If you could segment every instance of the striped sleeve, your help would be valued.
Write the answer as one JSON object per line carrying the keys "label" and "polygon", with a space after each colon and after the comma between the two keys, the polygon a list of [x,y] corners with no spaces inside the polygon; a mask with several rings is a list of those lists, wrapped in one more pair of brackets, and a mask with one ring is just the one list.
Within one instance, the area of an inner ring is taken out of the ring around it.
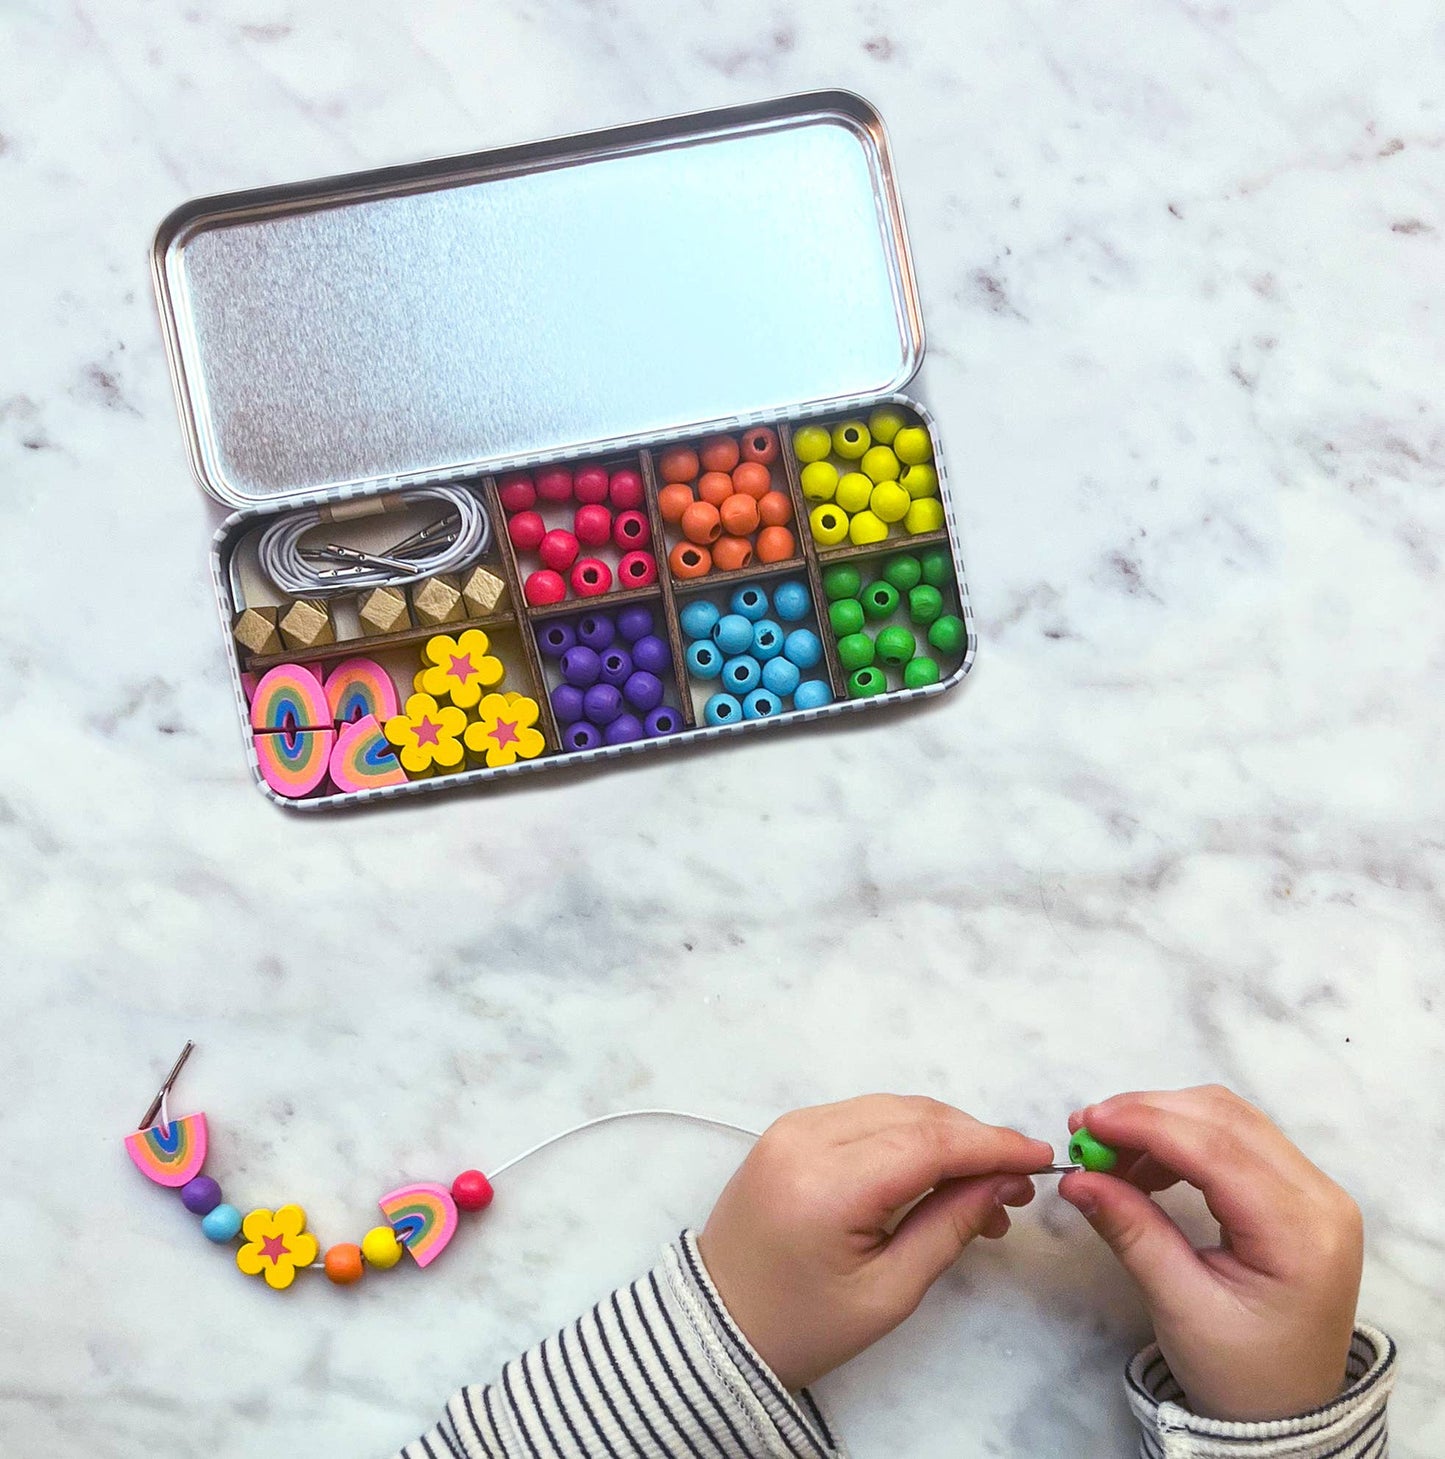
{"label": "striped sleeve", "polygon": [[466,1387],[454,1395],[437,1425],[399,1452],[397,1459],[847,1459],[820,1407],[806,1390],[795,1396],[784,1389],[733,1323],[704,1269],[693,1234],[685,1231],[651,1272],[597,1304],[581,1318],[510,1363],[492,1385]]}
{"label": "striped sleeve", "polygon": [[1293,1459],[1385,1459],[1388,1453],[1387,1400],[1394,1382],[1396,1349],[1392,1340],[1376,1329],[1361,1324],[1355,1331],[1348,1363],[1345,1391],[1332,1403],[1295,1418],[1263,1422],[1235,1422],[1206,1419],[1192,1413],[1180,1402],[1185,1397],[1156,1344],[1145,1349],[1130,1362],[1126,1375],[1128,1400],[1141,1429],[1140,1455],[1145,1459]]}

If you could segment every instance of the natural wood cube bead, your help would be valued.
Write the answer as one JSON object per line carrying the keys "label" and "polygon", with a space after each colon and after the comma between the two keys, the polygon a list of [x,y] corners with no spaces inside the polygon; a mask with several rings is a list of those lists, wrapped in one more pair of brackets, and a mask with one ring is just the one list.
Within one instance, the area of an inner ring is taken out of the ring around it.
{"label": "natural wood cube bead", "polygon": [[362,634],[368,636],[387,634],[411,627],[411,618],[404,590],[395,587],[381,586],[372,589],[360,596],[358,604],[358,617]]}
{"label": "natural wood cube bead", "polygon": [[309,649],[334,643],[336,639],[329,606],[324,600],[297,599],[287,606],[277,622],[281,637],[287,648],[297,650]]}
{"label": "natural wood cube bead", "polygon": [[460,583],[454,575],[439,575],[417,582],[411,590],[413,612],[418,626],[432,626],[463,620],[466,614]]}
{"label": "natural wood cube bead", "polygon": [[506,584],[504,579],[485,568],[479,566],[473,568],[465,577],[462,588],[462,595],[467,617],[484,617],[498,611],[506,591]]}
{"label": "natural wood cube bead", "polygon": [[280,651],[282,645],[277,625],[278,611],[275,607],[244,608],[236,617],[233,624],[233,635],[237,643],[251,655],[271,654]]}

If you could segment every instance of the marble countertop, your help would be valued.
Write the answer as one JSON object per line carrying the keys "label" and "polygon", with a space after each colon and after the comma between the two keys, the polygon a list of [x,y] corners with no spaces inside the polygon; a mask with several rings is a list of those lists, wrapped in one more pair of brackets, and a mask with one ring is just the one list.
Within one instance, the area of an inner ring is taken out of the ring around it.
{"label": "marble countertop", "polygon": [[[0,8],[0,288],[7,346],[0,353],[0,815],[6,1260],[0,1447],[19,1455],[382,1455],[428,1422],[444,1398],[642,1267],[680,1225],[700,1220],[741,1151],[735,1138],[685,1127],[603,1130],[526,1168],[442,1266],[341,1293],[318,1281],[280,1297],[240,1278],[128,1164],[119,1145],[186,1036],[200,1043],[177,1103],[211,1113],[215,1171],[243,1204],[302,1200],[320,1232],[352,1231],[388,1184],[498,1161],[557,1127],[626,1105],[674,1104],[755,1124],[791,1106],[875,1088],[927,1091],[1054,1139],[1075,1103],[1124,1088],[1222,1079],[1263,1104],[1362,1201],[1370,1240],[1363,1309],[1404,1343],[1392,1453],[1414,1459],[1445,1449],[1445,1023],[1442,1019],[1445,460],[1445,122],[1438,6],[1171,5],[1120,15],[1074,4],[653,6],[636,0],[441,6],[11,2]],[[212,508],[189,479],[152,306],[145,250],[158,219],[186,197],[465,150],[833,84],[868,95],[890,122],[931,340],[919,389],[944,426],[983,647],[965,689],[917,711],[360,815],[287,817],[248,786],[207,573]],[[1046,1191],[1007,1243],[970,1253],[912,1323],[824,1385],[858,1458],[1131,1453],[1118,1370],[1144,1332],[1136,1299],[1075,1214]]]}

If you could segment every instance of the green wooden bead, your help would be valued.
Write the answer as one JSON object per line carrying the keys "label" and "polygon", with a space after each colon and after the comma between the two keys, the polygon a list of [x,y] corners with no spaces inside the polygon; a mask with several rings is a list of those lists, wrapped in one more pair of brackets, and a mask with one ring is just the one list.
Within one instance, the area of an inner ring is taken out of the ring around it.
{"label": "green wooden bead", "polygon": [[887,680],[882,670],[873,666],[864,666],[852,673],[848,681],[848,694],[855,698],[870,697],[886,692]]}
{"label": "green wooden bead", "polygon": [[965,650],[967,639],[966,629],[962,619],[953,615],[943,615],[936,619],[929,627],[927,636],[929,644],[938,652],[947,655],[959,654]]}
{"label": "green wooden bead", "polygon": [[883,570],[882,577],[902,593],[907,593],[922,580],[922,567],[918,557],[911,554],[902,554],[889,560]]}
{"label": "green wooden bead", "polygon": [[865,632],[854,632],[840,639],[837,645],[839,660],[846,672],[863,668],[872,664],[875,657],[875,646],[873,641]]}
{"label": "green wooden bead", "polygon": [[838,564],[825,570],[822,578],[825,596],[831,601],[856,597],[861,587],[861,574],[856,567],[846,564]]}
{"label": "green wooden bead", "polygon": [[942,548],[935,548],[924,552],[921,556],[922,580],[926,583],[937,588],[943,588],[951,582],[953,574],[951,557],[947,550]]}
{"label": "green wooden bead", "polygon": [[1093,1172],[1106,1172],[1113,1169],[1117,1163],[1118,1156],[1115,1150],[1096,1139],[1085,1127],[1081,1126],[1070,1139],[1068,1148],[1069,1160]]}
{"label": "green wooden bead", "polygon": [[861,603],[852,598],[844,598],[831,603],[829,607],[829,619],[835,636],[841,638],[861,631],[865,622],[865,617]]}
{"label": "green wooden bead", "polygon": [[889,582],[880,580],[869,585],[862,593],[861,600],[865,615],[872,620],[877,621],[888,618],[897,608],[899,603],[899,591]]}
{"label": "green wooden bead", "polygon": [[911,589],[908,594],[908,606],[910,619],[915,625],[925,626],[934,622],[942,614],[944,603],[942,595],[938,589],[926,584],[920,584]]}
{"label": "green wooden bead", "polygon": [[912,689],[921,688],[939,681],[941,676],[938,664],[930,657],[925,655],[912,658],[904,668],[903,679],[905,687]]}
{"label": "green wooden bead", "polygon": [[882,664],[898,667],[905,665],[916,655],[917,642],[913,633],[903,626],[885,627],[876,637],[876,656]]}

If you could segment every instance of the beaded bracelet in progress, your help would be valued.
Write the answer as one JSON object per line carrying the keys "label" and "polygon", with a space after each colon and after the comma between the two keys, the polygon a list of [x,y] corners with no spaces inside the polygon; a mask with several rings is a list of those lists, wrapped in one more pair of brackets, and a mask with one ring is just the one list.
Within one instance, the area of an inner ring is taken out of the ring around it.
{"label": "beaded bracelet in progress", "polygon": [[[587,1120],[542,1140],[488,1172],[465,1169],[447,1185],[426,1181],[410,1182],[386,1193],[377,1201],[388,1224],[373,1226],[357,1243],[341,1242],[322,1251],[316,1237],[306,1230],[306,1213],[298,1204],[252,1209],[247,1214],[224,1200],[220,1183],[202,1172],[209,1147],[205,1113],[171,1117],[168,1096],[195,1044],[187,1042],[135,1132],[124,1138],[127,1151],[139,1170],[154,1183],[177,1191],[186,1209],[199,1217],[203,1235],[220,1246],[239,1242],[234,1259],[245,1275],[260,1276],[274,1291],[289,1288],[299,1270],[321,1269],[337,1286],[358,1283],[368,1266],[384,1271],[397,1265],[405,1252],[423,1269],[440,1255],[458,1230],[461,1212],[478,1213],[493,1203],[495,1179],[541,1151],[584,1130],[631,1118],[670,1118],[757,1138],[760,1133],[729,1121],[674,1109],[652,1108],[621,1111]],[[1069,1162],[1051,1165],[1038,1174],[1113,1169],[1118,1155],[1081,1128],[1069,1141]]]}

